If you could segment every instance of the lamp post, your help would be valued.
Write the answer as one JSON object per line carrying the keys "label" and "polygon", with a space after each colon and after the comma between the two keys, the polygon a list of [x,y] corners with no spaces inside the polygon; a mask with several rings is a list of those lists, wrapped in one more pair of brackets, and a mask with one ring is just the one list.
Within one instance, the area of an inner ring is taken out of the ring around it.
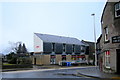
{"label": "lamp post", "polygon": [[95,22],[95,14],[94,13],[90,15],[93,16],[93,20],[94,30],[94,35],[95,47],[95,66],[97,66],[97,59],[96,46],[96,35]]}

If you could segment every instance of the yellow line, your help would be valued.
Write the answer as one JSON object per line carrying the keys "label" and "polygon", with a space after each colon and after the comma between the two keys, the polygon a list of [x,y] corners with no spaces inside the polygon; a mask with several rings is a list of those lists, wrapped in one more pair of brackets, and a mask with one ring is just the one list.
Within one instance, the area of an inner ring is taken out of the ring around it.
{"label": "yellow line", "polygon": [[120,79],[120,77],[113,77],[110,79]]}

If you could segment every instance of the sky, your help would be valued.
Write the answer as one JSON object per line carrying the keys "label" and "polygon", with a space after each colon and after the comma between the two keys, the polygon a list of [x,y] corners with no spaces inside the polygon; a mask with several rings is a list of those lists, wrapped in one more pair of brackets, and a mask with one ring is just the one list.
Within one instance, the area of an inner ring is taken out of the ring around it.
{"label": "sky", "polygon": [[34,36],[33,38],[34,33],[39,33],[55,35],[70,37],[72,37],[76,38],[80,40],[94,41],[94,35],[93,20],[93,16],[90,15],[93,13],[95,13],[95,19],[96,35],[97,39],[100,35],[101,33],[101,26],[100,22],[102,13],[105,5],[105,3],[104,1],[100,2],[68,2],[70,1],[62,2],[57,2],[51,1],[53,2],[1,2],[0,5],[0,34],[1,38],[0,43],[0,52],[4,54],[6,54],[10,51],[9,50],[5,50],[10,47],[9,41],[15,43],[20,41],[21,42],[25,43],[26,47],[27,47],[28,51],[34,51],[33,48],[34,41],[33,43]]}

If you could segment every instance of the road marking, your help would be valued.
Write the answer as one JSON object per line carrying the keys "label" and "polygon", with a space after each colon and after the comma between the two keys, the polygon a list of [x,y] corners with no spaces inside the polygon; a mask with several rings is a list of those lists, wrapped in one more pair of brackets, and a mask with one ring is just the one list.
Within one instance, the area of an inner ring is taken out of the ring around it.
{"label": "road marking", "polygon": [[91,78],[93,77],[83,76],[85,75],[76,74],[77,77],[82,77],[87,78]]}
{"label": "road marking", "polygon": [[28,70],[16,71],[3,72],[1,73],[12,73],[25,72],[29,72],[42,71],[47,71],[56,70],[69,69],[75,69],[80,68],[78,69],[83,68],[87,68],[96,67],[94,66],[88,66],[84,67],[76,67],[64,68],[51,69],[40,69],[32,70]]}
{"label": "road marking", "polygon": [[120,77],[113,77],[110,79],[120,79]]}

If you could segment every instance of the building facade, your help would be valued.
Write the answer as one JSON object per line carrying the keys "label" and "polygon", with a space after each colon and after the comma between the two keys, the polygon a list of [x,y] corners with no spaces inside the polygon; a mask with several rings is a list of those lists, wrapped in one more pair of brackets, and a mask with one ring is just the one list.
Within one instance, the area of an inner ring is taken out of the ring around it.
{"label": "building facade", "polygon": [[79,40],[75,38],[66,37],[60,36],[50,35],[46,34],[34,33],[34,51],[33,64],[40,65],[58,64],[59,64],[60,61],[74,61],[78,60],[79,61],[85,59],[85,44],[84,44]]}
{"label": "building facade", "polygon": [[101,67],[102,65],[101,69],[102,71],[110,73],[120,73],[120,0],[117,1],[119,2],[109,2],[109,0],[108,1],[105,6],[103,12],[101,20],[102,31],[102,35],[99,42],[100,43],[99,47],[101,52],[100,51],[99,58],[99,63]]}
{"label": "building facade", "polygon": [[95,42],[93,42],[82,40],[81,42],[85,44],[86,48],[86,49],[85,53],[87,57],[86,57],[89,64],[93,64],[94,66],[95,60]]}

